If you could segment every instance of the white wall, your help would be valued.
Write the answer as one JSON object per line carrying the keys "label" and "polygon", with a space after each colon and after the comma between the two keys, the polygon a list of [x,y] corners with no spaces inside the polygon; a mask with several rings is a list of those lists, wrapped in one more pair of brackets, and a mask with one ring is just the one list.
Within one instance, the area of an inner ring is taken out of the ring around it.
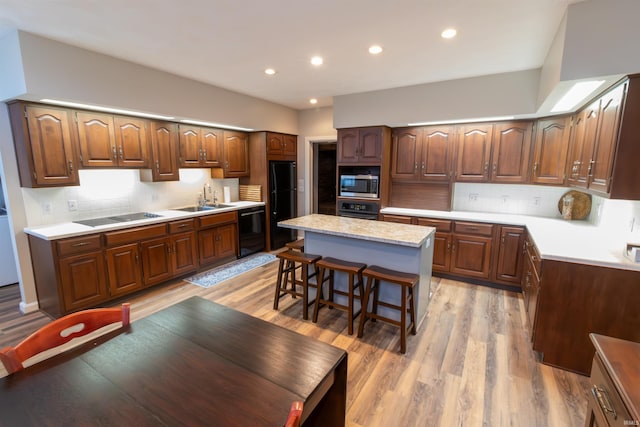
{"label": "white wall", "polygon": [[463,79],[348,95],[334,97],[334,127],[339,128],[374,125],[387,125],[393,127],[405,126],[409,123],[467,119],[500,116],[530,116],[536,113],[536,102],[540,77],[540,69]]}
{"label": "white wall", "polygon": [[25,32],[18,32],[23,61],[27,93],[23,98],[34,100],[52,98],[145,111],[164,115],[203,120],[261,130],[266,129],[288,133],[297,133],[297,111],[292,109],[256,98],[191,80],[105,55],[61,43]]}
{"label": "white wall", "polygon": [[635,73],[640,71],[640,45],[638,41],[640,34],[640,27],[637,20],[640,15],[640,0],[588,0],[569,5],[567,13],[567,26],[562,63],[561,80],[567,81],[599,76]]}
{"label": "white wall", "polygon": [[0,100],[7,99],[26,92],[26,87],[17,32],[11,32],[0,39],[0,58],[2,59],[0,69]]}
{"label": "white wall", "polygon": [[311,199],[311,189],[312,179],[311,174],[313,161],[312,156],[313,151],[311,146],[312,142],[325,141],[335,141],[337,138],[337,132],[333,125],[333,107],[325,107],[298,111],[298,122],[300,134],[298,138],[298,211],[299,215],[311,213],[312,202]]}

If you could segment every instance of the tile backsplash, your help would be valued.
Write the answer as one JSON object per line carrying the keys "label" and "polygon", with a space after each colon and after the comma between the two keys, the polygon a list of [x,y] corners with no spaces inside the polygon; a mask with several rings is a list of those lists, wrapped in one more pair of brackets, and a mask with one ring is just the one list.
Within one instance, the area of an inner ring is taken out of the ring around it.
{"label": "tile backsplash", "polygon": [[562,187],[523,185],[481,184],[461,183],[456,183],[454,187],[453,200],[453,209],[463,211],[520,214],[557,218],[561,217],[558,207],[558,200],[570,189]]}
{"label": "tile backsplash", "polygon": [[73,187],[43,188],[36,189],[22,188],[28,223],[30,227],[139,211],[155,211],[184,206],[195,205],[205,183],[208,182],[216,193],[220,203],[225,202],[222,189],[226,186],[230,187],[231,201],[237,201],[239,196],[239,179],[211,179],[209,169],[180,169],[180,181],[162,182],[141,182],[138,170],[118,169],[102,170],[79,170],[81,186]]}

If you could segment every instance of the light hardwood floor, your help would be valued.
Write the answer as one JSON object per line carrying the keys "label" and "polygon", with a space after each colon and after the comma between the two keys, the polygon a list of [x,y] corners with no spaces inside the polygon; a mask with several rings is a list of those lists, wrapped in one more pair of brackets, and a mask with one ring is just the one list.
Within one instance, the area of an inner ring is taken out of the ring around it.
{"label": "light hardwood floor", "polygon": [[[347,334],[345,313],[338,310],[321,310],[318,324],[302,320],[300,299],[282,298],[279,312],[272,309],[274,286],[277,266],[275,262],[206,289],[181,281],[158,287],[144,294],[131,297],[133,321],[193,295],[203,297],[344,349],[348,351],[348,384],[347,425],[355,427],[396,426],[513,426],[558,427],[583,425],[586,409],[588,378],[538,363],[530,345],[522,297],[516,293],[443,279],[433,278],[434,294],[425,319],[416,336],[409,336],[407,354],[400,355],[397,329],[379,322],[367,324],[363,340]],[[49,320],[39,313],[21,317],[17,311],[18,295],[15,289],[0,288],[0,347],[15,342]]]}

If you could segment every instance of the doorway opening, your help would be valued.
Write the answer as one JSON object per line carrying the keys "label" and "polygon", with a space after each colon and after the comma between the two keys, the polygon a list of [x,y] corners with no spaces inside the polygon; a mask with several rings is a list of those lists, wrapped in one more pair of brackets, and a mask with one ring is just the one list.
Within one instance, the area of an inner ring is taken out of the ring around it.
{"label": "doorway opening", "polygon": [[313,202],[312,213],[332,215],[336,215],[337,176],[336,155],[337,143],[334,141],[330,142],[312,142],[313,150],[313,186],[312,184]]}

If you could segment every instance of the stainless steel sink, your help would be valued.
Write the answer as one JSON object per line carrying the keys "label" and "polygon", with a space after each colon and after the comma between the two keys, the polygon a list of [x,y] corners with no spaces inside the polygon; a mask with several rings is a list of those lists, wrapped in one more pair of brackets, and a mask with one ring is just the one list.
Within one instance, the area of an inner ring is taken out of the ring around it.
{"label": "stainless steel sink", "polygon": [[232,207],[234,207],[232,205],[218,204],[216,205],[207,205],[200,207],[202,206],[191,206],[179,208],[173,209],[188,212],[194,212],[207,211],[225,208]]}

